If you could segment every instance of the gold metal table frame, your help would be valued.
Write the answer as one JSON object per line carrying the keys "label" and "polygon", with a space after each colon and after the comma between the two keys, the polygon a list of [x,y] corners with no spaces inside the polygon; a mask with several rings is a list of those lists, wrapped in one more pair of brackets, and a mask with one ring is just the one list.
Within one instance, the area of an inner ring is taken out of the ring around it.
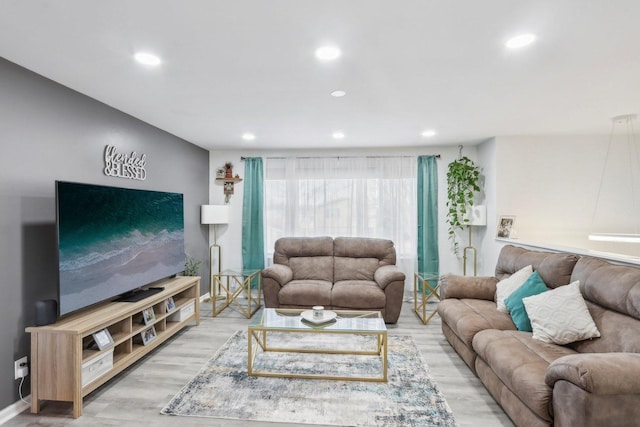
{"label": "gold metal table frame", "polygon": [[[261,279],[260,270],[226,270],[212,275],[210,290],[212,305],[212,315],[214,318],[233,303],[245,317],[250,318],[261,306]],[[253,282],[257,283],[257,296],[252,293],[251,286]],[[239,296],[246,296],[246,305],[239,301]]]}
{"label": "gold metal table frame", "polygon": [[[248,376],[292,378],[381,382],[387,382],[388,337],[385,324],[380,312],[372,311],[344,311],[336,310],[338,317],[334,324],[326,326],[313,326],[302,322],[300,314],[304,309],[282,309],[264,308],[248,327]],[[368,355],[381,357],[382,373],[379,377],[343,376],[319,374],[297,374],[292,372],[276,371],[262,371],[255,369],[256,357],[260,351],[265,352],[284,352],[307,353],[361,355]],[[283,348],[268,344],[268,335],[272,332],[299,333],[362,335],[370,335],[375,338],[375,348],[358,350],[334,348]]]}
{"label": "gold metal table frame", "polygon": [[438,275],[429,273],[417,272],[414,275],[414,311],[425,326],[437,312],[435,309],[428,315],[427,304],[431,298],[435,298],[440,302],[440,296],[438,289],[440,284]]}

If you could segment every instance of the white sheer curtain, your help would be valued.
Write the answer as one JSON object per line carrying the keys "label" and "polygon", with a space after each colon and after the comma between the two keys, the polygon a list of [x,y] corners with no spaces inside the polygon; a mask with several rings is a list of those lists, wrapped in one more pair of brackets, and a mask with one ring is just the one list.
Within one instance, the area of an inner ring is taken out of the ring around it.
{"label": "white sheer curtain", "polygon": [[397,264],[407,276],[406,284],[411,282],[417,261],[417,226],[416,187],[417,157],[325,157],[319,158],[267,158],[265,162],[265,251],[270,265],[272,261],[275,240],[285,236],[344,236],[385,238],[394,241],[397,254]]}

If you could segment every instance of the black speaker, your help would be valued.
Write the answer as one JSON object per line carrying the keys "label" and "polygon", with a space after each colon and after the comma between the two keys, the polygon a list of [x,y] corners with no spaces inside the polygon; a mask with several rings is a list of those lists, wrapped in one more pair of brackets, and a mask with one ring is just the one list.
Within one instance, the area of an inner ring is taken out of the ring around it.
{"label": "black speaker", "polygon": [[36,326],[41,326],[51,324],[55,322],[57,318],[57,301],[51,299],[49,300],[42,300],[36,301],[35,306],[35,320]]}

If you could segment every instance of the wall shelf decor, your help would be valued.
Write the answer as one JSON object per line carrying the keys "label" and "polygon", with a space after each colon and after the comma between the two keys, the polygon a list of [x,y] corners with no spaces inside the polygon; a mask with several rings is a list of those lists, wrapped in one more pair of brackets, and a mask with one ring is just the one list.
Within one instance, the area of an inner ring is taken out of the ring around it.
{"label": "wall shelf decor", "polygon": [[224,205],[228,205],[232,195],[233,195],[233,187],[236,182],[242,181],[241,177],[237,176],[234,178],[216,178],[216,181],[221,182],[224,187]]}
{"label": "wall shelf decor", "polygon": [[238,177],[234,177],[236,178],[216,178],[216,181],[221,182],[223,183],[224,189],[225,200],[225,204],[228,204],[230,200],[231,195],[235,194],[234,193],[234,183],[242,181],[242,179]]}
{"label": "wall shelf decor", "polygon": [[230,162],[226,162],[224,166],[216,169],[216,182],[222,182],[225,198],[225,204],[229,203],[231,195],[235,194],[234,193],[234,183],[243,181],[237,173],[234,177],[233,170],[233,164]]}

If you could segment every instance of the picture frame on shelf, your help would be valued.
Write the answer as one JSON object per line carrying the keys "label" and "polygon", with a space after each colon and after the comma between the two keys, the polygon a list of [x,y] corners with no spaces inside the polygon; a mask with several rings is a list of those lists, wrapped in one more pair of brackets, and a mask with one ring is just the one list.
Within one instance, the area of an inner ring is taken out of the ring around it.
{"label": "picture frame on shelf", "polygon": [[147,345],[158,337],[155,328],[155,326],[150,326],[152,327],[147,328],[140,333],[143,345]]}
{"label": "picture frame on shelf", "polygon": [[145,325],[148,325],[156,321],[155,313],[153,309],[153,307],[149,307],[145,309],[144,309],[142,313],[143,321]]}
{"label": "picture frame on shelf", "polygon": [[508,239],[511,238],[514,224],[516,216],[511,215],[502,215],[499,219],[497,229],[496,237],[500,238],[504,238]]}
{"label": "picture frame on shelf", "polygon": [[216,178],[224,178],[225,176],[225,172],[226,172],[224,167],[220,167],[216,168]]}
{"label": "picture frame on shelf", "polygon": [[107,348],[113,345],[114,341],[108,329],[104,327],[104,329],[97,331],[92,334],[94,342],[98,348],[98,350],[102,350]]}
{"label": "picture frame on shelf", "polygon": [[169,297],[166,301],[166,312],[168,313],[174,310],[175,310],[176,306],[173,297]]}

